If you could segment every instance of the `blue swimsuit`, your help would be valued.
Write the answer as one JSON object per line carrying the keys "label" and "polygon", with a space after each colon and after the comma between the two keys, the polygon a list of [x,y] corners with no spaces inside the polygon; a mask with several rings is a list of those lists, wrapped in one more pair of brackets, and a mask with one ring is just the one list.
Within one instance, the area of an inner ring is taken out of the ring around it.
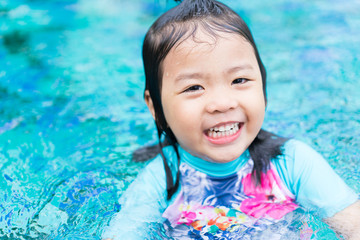
{"label": "blue swimsuit", "polygon": [[[178,239],[249,239],[258,231],[264,232],[269,226],[278,224],[287,225],[286,219],[291,219],[294,214],[294,210],[300,206],[310,210],[316,210],[322,218],[330,217],[358,200],[358,195],[348,187],[323,158],[314,150],[300,141],[290,140],[283,146],[283,155],[279,156],[271,161],[270,168],[266,173],[262,173],[261,185],[255,185],[251,176],[253,163],[247,150],[237,159],[228,163],[212,163],[193,156],[179,147],[179,151],[181,159],[180,169],[181,177],[179,190],[168,202],[166,198],[166,180],[161,156],[157,157],[149,163],[130,186],[120,200],[121,210],[112,220],[104,232],[103,238],[122,239],[145,239],[149,223],[162,223],[167,235]],[[170,164],[171,169],[176,172],[176,155],[171,146],[164,148],[164,153]]]}

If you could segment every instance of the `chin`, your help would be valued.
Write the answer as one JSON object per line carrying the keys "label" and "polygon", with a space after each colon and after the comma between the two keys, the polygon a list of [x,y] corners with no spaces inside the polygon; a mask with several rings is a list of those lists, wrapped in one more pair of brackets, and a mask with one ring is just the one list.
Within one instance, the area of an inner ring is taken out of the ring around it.
{"label": "chin", "polygon": [[245,152],[247,148],[239,146],[238,146],[234,149],[229,149],[225,151],[222,151],[218,153],[213,155],[212,161],[214,162],[218,162],[223,163],[230,162],[238,158]]}
{"label": "chin", "polygon": [[241,154],[239,155],[229,155],[224,154],[220,155],[211,157],[210,156],[208,160],[212,162],[221,163],[225,163],[230,162],[238,158]]}

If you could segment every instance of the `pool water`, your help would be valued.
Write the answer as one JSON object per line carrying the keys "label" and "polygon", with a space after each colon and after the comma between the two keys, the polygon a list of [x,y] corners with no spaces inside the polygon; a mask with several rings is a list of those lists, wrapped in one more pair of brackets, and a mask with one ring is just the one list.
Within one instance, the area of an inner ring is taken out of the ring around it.
{"label": "pool water", "polygon": [[[172,1],[160,0],[0,0],[0,190],[0,239],[100,239],[104,227],[121,207],[116,201],[145,164],[131,162],[131,153],[139,147],[156,142],[155,126],[143,100],[144,77],[141,56],[141,45],[145,33],[153,21],[167,9],[175,5]],[[360,190],[360,99],[359,95],[360,83],[360,2],[356,0],[343,1],[327,0],[306,1],[296,0],[290,2],[285,0],[263,1],[228,1],[222,1],[234,8],[247,22],[252,30],[268,73],[268,104],[264,128],[287,137],[293,137],[308,143],[325,156],[340,176],[359,194]],[[335,233],[313,215],[304,211],[293,224],[302,239],[337,239]],[[153,235],[162,236],[163,229],[153,230]]]}

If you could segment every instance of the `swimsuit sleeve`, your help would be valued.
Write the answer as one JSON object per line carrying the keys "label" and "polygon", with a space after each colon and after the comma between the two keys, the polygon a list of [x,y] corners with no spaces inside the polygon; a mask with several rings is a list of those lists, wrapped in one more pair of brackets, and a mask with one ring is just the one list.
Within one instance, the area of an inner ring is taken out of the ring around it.
{"label": "swimsuit sleeve", "polygon": [[109,238],[115,240],[120,239],[125,240],[129,239],[134,240],[146,239],[146,233],[148,232],[150,223],[156,223],[163,222],[162,213],[167,206],[166,197],[166,189],[165,174],[162,160],[160,155],[153,160],[142,170],[134,181],[120,198],[121,210],[113,218],[110,222],[109,226],[104,229],[104,233],[101,239],[105,239]]}
{"label": "swimsuit sleeve", "polygon": [[281,178],[290,191],[296,196],[296,202],[302,206],[310,210],[319,213],[320,217],[327,218],[342,210],[348,206],[356,202],[358,198],[357,194],[340,178],[323,157],[309,146],[299,141],[293,140],[289,140],[284,147],[283,156],[273,162],[277,169]]}

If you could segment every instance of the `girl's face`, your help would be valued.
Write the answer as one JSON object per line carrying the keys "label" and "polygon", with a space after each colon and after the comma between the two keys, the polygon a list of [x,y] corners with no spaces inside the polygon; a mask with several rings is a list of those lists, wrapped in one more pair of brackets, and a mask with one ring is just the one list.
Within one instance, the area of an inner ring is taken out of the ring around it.
{"label": "girl's face", "polygon": [[[189,38],[172,49],[163,61],[162,68],[162,82],[161,97],[164,114],[168,124],[181,147],[193,155],[212,162],[229,162],[239,157],[248,147],[257,135],[263,123],[265,112],[265,101],[263,93],[261,73],[252,46],[238,34],[225,34],[216,39],[199,30],[195,38]],[[154,115],[151,99],[147,97],[148,106]]]}

